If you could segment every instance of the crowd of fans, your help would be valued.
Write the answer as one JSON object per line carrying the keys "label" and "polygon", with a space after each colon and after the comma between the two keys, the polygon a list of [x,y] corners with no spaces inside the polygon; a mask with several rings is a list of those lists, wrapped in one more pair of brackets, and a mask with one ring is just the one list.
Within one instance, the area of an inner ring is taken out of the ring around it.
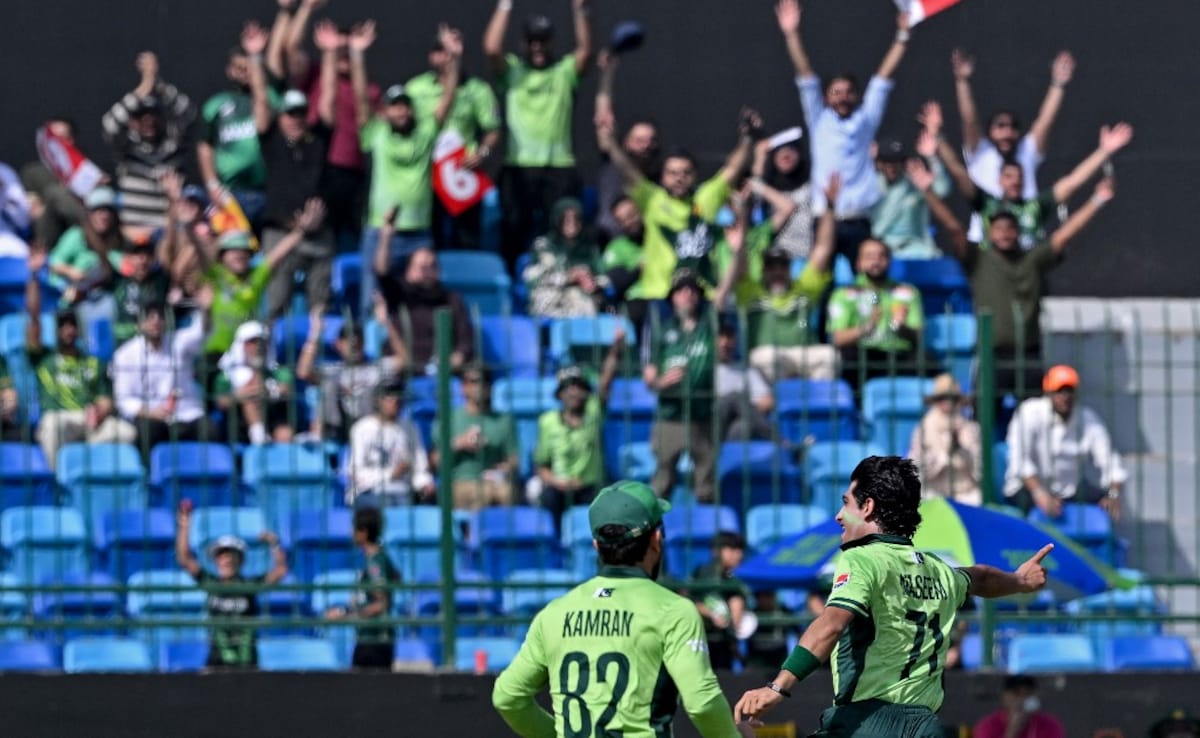
{"label": "crowd of fans", "polygon": [[[1037,177],[1076,65],[1067,51],[1054,58],[1045,99],[1028,130],[1006,109],[981,118],[971,89],[975,60],[958,50],[950,63],[964,138],[949,141],[938,102],[923,104],[914,140],[879,137],[896,71],[917,35],[902,12],[886,55],[864,88],[848,73],[820,79],[808,58],[798,0],[779,0],[774,10],[795,75],[804,121],[766,121],[749,107],[729,126],[735,141],[723,166],[705,178],[686,149],[662,145],[647,105],[620,119],[614,102],[621,46],[597,52],[587,0],[571,0],[573,50],[555,51],[561,31],[539,14],[523,20],[518,47],[507,46],[514,0],[499,0],[481,43],[490,69],[479,75],[461,65],[466,38],[448,22],[433,32],[426,70],[401,85],[370,78],[368,58],[378,52],[376,24],[367,19],[346,29],[313,17],[325,0],[280,0],[270,29],[250,19],[225,61],[229,86],[202,103],[168,82],[153,51],[136,55],[137,82],[100,120],[112,161],[98,187],[78,193],[40,163],[0,170],[5,193],[0,252],[28,258],[26,357],[39,387],[36,438],[51,465],[63,444],[80,441],[137,443],[144,451],[165,440],[214,439],[247,444],[309,440],[349,444],[346,503],[361,507],[430,502],[436,497],[434,474],[450,475],[455,507],[467,509],[519,501],[519,447],[513,421],[492,410],[494,368],[480,363],[468,305],[441,280],[438,251],[480,246],[484,204],[459,202],[434,185],[444,148],[462,151],[443,178],[498,168],[503,256],[514,277],[528,286],[528,314],[542,319],[627,314],[639,335],[613,335],[600,365],[562,367],[555,392],[562,406],[539,419],[529,497],[559,517],[568,505],[586,503],[604,482],[601,430],[610,387],[633,339],[642,348],[641,377],[658,399],[653,488],[670,496],[684,451],[692,461],[691,492],[701,502],[715,499],[716,439],[770,439],[775,383],[781,379],[845,380],[856,390],[874,376],[937,373],[924,347],[925,318],[920,290],[890,277],[893,259],[957,258],[969,281],[976,310],[993,315],[998,397],[1013,392],[1021,403],[1008,430],[1010,455],[1003,493],[1013,504],[1057,515],[1064,500],[1098,501],[1115,516],[1126,475],[1097,414],[1075,403],[1079,375],[1060,365],[1043,374],[1040,314],[1046,275],[1115,193],[1113,178],[1104,175],[1083,202],[1065,209],[1133,138],[1124,122],[1100,127],[1096,151],[1045,190]],[[982,503],[981,432],[958,380],[939,375],[909,452],[922,466],[927,493]],[[405,379],[437,367],[433,314],[442,307],[453,312],[450,367],[462,381],[464,404],[451,414],[448,458],[431,451],[404,412]],[[324,324],[339,302],[330,285],[334,257],[362,254],[362,303],[344,306],[344,328],[329,337]],[[571,123],[590,111],[603,164],[593,181],[599,209],[591,223]],[[298,287],[311,314],[294,367],[276,362],[271,327],[290,311]],[[34,417],[3,366],[0,429],[7,440],[27,435]],[[109,365],[81,349],[81,327],[108,320],[116,346]],[[717,632],[736,621],[745,603],[713,609],[699,592],[702,610]],[[709,574],[720,581],[745,543],[724,537]],[[576,112],[580,80],[596,65],[601,79],[593,108]],[[367,359],[363,325],[373,317],[387,336],[381,359]],[[78,123],[57,117],[44,130],[71,145]],[[974,214],[965,226],[945,201],[956,188]],[[247,225],[230,227],[211,216],[236,202]],[[834,264],[843,256],[854,272],[853,283],[834,288]],[[305,386],[320,388],[306,425],[298,412]],[[40,315],[54,313],[54,347],[42,341]],[[366,520],[361,545],[370,548],[379,523]]]}

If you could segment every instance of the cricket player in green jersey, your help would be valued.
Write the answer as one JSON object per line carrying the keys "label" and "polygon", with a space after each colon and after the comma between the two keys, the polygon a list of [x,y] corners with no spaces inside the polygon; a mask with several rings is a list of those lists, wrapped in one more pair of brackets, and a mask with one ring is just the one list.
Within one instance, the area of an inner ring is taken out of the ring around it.
{"label": "cricket player in green jersey", "polygon": [[790,689],[832,656],[835,704],[821,714],[819,730],[809,738],[939,738],[944,734],[936,715],[943,699],[943,669],[957,610],[971,594],[991,598],[1038,591],[1046,584],[1046,573],[1041,563],[1054,547],[1048,544],[1012,574],[984,565],[953,569],[934,555],[914,550],[911,539],[920,522],[921,487],[915,463],[901,458],[872,456],[862,461],[854,471],[837,519],[843,528],[841,554],[826,609],[806,631],[774,680],[764,687],[746,692],[735,707],[734,718],[758,717],[790,696]]}
{"label": "cricket player in green jersey", "polygon": [[[736,725],[710,664],[704,625],[693,603],[656,583],[664,551],[662,514],[671,507],[643,483],[624,480],[601,490],[589,508],[589,521],[601,564],[600,574],[547,605],[534,619],[523,646],[512,664],[499,675],[493,693],[494,706],[513,731],[526,738],[643,738],[671,736],[673,716],[680,697],[691,720],[704,738],[732,738],[755,735],[750,725]],[[534,701],[534,695],[549,687],[553,716]]]}

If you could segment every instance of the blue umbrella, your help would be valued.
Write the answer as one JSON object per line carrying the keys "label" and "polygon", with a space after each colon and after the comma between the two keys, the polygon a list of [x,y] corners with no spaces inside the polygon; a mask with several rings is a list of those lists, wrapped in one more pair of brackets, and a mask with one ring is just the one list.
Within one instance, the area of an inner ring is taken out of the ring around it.
{"label": "blue umbrella", "polygon": [[[967,506],[939,498],[923,502],[921,506],[922,522],[914,538],[914,545],[919,549],[936,553],[957,565],[987,564],[1006,571],[1013,571],[1048,543],[1055,543],[1055,549],[1043,562],[1051,580],[1085,594],[1092,594],[1133,584],[1090,555],[1080,546],[1055,529],[1028,521],[1011,509]],[[841,543],[841,528],[833,518],[806,531],[795,534],[762,553],[747,560],[735,573],[751,587],[801,587],[818,585],[832,573]]]}

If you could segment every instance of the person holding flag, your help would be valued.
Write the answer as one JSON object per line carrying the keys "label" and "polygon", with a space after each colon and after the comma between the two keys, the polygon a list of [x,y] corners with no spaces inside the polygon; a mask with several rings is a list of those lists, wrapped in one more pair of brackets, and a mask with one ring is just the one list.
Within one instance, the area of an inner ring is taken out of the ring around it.
{"label": "person holding flag", "polygon": [[984,565],[955,569],[933,554],[915,550],[911,539],[920,523],[921,482],[914,462],[894,456],[865,458],[853,472],[836,519],[843,529],[841,552],[826,609],[811,623],[773,681],[745,693],[734,708],[734,721],[760,717],[789,697],[794,686],[828,660],[833,664],[834,704],[821,714],[819,730],[812,735],[824,738],[940,738],[944,734],[936,714],[943,701],[943,672],[958,610],[970,595],[992,598],[1039,591],[1046,583],[1046,570],[1042,563],[1055,547],[1047,543],[1012,574]]}

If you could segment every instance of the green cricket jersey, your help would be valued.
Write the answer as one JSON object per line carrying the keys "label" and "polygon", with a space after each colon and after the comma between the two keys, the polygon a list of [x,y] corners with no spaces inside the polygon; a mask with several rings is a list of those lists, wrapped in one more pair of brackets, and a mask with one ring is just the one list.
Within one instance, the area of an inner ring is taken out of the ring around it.
{"label": "green cricket jersey", "polygon": [[[250,93],[239,90],[230,90],[218,93],[209,99],[202,108],[203,139],[213,147],[215,168],[221,183],[233,189],[261,190],[265,188],[266,178],[266,166],[262,157],[253,111],[253,103]],[[273,109],[277,108],[280,101],[279,94],[272,88],[268,87],[267,94]]]}
{"label": "green cricket jersey", "polygon": [[213,262],[204,272],[204,279],[215,289],[210,313],[212,325],[205,350],[210,353],[224,353],[232,345],[237,328],[243,323],[254,318],[257,314],[261,298],[272,275],[271,264],[264,258],[248,275],[238,277],[222,264]]}
{"label": "green cricket jersey", "polygon": [[870,535],[843,545],[827,605],[850,611],[856,616],[839,640],[831,660],[834,680],[835,704],[841,705],[875,699],[895,704],[921,706],[937,711],[943,700],[942,674],[956,614],[967,598],[971,578],[966,571],[950,567],[933,554],[916,551],[910,539],[889,535]]}
{"label": "green cricket jersey", "polygon": [[[352,596],[351,605],[353,609],[357,610],[369,605],[375,594],[380,594],[386,603],[386,608],[380,618],[388,617],[392,610],[394,592],[388,586],[400,582],[402,577],[384,548],[380,547],[375,553],[366,558],[364,568],[359,571],[357,581],[359,586]],[[394,641],[394,628],[363,624],[357,627],[356,642],[362,644],[388,644]]]}
{"label": "green cricket jersey", "polygon": [[665,299],[669,293],[672,276],[678,268],[691,268],[709,288],[715,286],[717,279],[716,266],[713,262],[716,242],[721,232],[715,222],[716,214],[729,195],[730,187],[723,174],[719,173],[699,186],[693,196],[683,199],[672,197],[664,188],[644,178],[626,192],[642,213],[645,231],[642,262],[641,297],[645,299]]}
{"label": "green cricket jersey", "polygon": [[877,289],[870,284],[864,275],[859,275],[853,285],[835,289],[829,299],[828,308],[828,332],[832,335],[835,331],[862,326],[868,323],[874,310],[878,307],[883,313],[873,332],[860,341],[861,347],[886,351],[906,351],[915,348],[910,341],[891,329],[890,322],[896,306],[903,305],[907,310],[904,325],[920,334],[925,326],[920,292],[912,285],[889,280]]}
{"label": "green cricket jersey", "polygon": [[[679,699],[702,736],[730,738],[739,734],[708,658],[704,624],[692,602],[664,588],[638,568],[604,567],[599,575],[550,603],[534,620],[516,660],[497,677],[492,702],[509,726],[519,735],[570,738],[621,736],[628,738],[671,736],[671,721]],[[548,686],[554,714],[549,714],[534,701],[534,696]]]}
{"label": "green cricket jersey", "polygon": [[367,225],[376,229],[383,225],[385,214],[394,206],[400,207],[395,224],[397,230],[427,230],[431,227],[433,202],[432,175],[434,149],[440,128],[432,117],[418,120],[413,129],[405,135],[395,130],[384,118],[376,117],[367,122],[360,131],[361,149],[371,156],[371,179],[369,194]]}
{"label": "green cricket jersey", "polygon": [[85,409],[100,397],[112,397],[112,390],[107,365],[98,358],[82,354],[71,356],[43,347],[36,349],[27,349],[27,356],[38,382],[40,408],[43,412],[63,410],[74,411]]}
{"label": "green cricket jersey", "polygon": [[[498,129],[501,124],[498,104],[492,88],[483,80],[477,77],[467,77],[460,80],[452,105],[445,122],[445,129],[455,131],[461,135],[469,151],[474,151],[476,141],[481,135]],[[418,120],[433,120],[443,92],[443,87],[435,73],[428,71],[409,80],[404,86],[412,101],[415,114]]]}
{"label": "green cricket jersey", "polygon": [[573,54],[568,54],[558,61],[542,69],[534,69],[524,59],[508,53],[504,72],[498,86],[505,95],[507,130],[506,165],[518,167],[546,167],[569,168],[575,165],[571,130],[575,93],[580,80]]}
{"label": "green cricket jersey", "polygon": [[673,317],[660,328],[651,332],[650,360],[662,375],[676,367],[683,367],[686,375],[682,381],[659,392],[658,419],[667,421],[706,420],[712,417],[714,401],[716,337],[710,316],[705,312],[701,312],[692,331],[686,331],[682,323]]}

